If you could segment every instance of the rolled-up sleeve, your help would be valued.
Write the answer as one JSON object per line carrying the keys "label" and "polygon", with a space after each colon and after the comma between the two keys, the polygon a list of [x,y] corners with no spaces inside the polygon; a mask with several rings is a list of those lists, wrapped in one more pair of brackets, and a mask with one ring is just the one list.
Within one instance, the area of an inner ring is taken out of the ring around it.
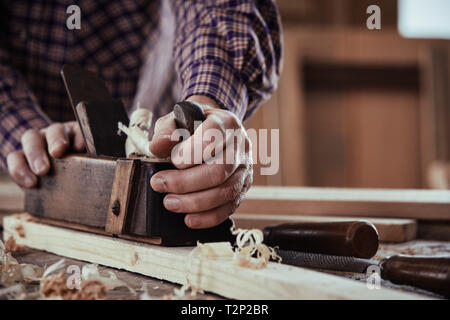
{"label": "rolled-up sleeve", "polygon": [[256,108],[269,98],[272,92],[276,87],[280,74],[282,59],[281,25],[276,5],[274,0],[210,1],[193,1],[174,1],[174,9],[177,23],[174,50],[175,65],[182,85],[182,98],[185,99],[193,95],[205,95],[211,97],[222,107],[233,112],[242,119],[248,118]]}
{"label": "rolled-up sleeve", "polygon": [[6,169],[6,157],[10,152],[21,149],[21,137],[25,130],[32,128],[42,128],[48,125],[50,121],[39,107],[36,99],[29,89],[25,82],[17,71],[12,68],[7,66],[3,63],[0,63],[0,169]]}

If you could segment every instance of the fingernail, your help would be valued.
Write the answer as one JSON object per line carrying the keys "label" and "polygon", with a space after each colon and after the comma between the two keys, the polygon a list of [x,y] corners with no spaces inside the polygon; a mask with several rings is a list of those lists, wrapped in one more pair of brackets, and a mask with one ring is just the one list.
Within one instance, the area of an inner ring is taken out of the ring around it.
{"label": "fingernail", "polygon": [[37,173],[40,173],[44,171],[47,167],[48,163],[46,159],[44,157],[40,157],[33,162],[33,166],[35,170],[33,170]]}
{"label": "fingernail", "polygon": [[18,174],[20,177],[22,181],[24,186],[26,187],[30,187],[34,185],[34,180],[31,176],[26,174],[24,170],[19,170]]}
{"label": "fingernail", "polygon": [[30,178],[32,177],[26,176],[25,176],[23,181],[26,188],[27,187],[32,187],[34,184],[34,179]]}
{"label": "fingernail", "polygon": [[164,199],[164,204],[166,208],[167,209],[171,211],[176,211],[180,209],[180,202],[177,198],[171,197]]}
{"label": "fingernail", "polygon": [[68,143],[64,140],[60,139],[53,143],[49,151],[50,151],[51,155],[52,154],[57,150],[61,148],[63,146],[67,144]]}
{"label": "fingernail", "polygon": [[188,226],[194,228],[199,226],[200,224],[200,219],[197,217],[189,217],[188,220]]}
{"label": "fingernail", "polygon": [[151,185],[154,190],[154,191],[159,192],[167,192],[167,188],[166,185],[165,180],[159,177],[155,177],[151,179]]}

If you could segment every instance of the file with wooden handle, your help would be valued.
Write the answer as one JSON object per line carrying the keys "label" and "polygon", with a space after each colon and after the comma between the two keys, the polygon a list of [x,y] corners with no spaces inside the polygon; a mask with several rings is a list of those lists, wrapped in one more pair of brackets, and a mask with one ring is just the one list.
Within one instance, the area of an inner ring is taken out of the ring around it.
{"label": "file with wooden handle", "polygon": [[396,255],[386,258],[380,261],[365,259],[354,257],[319,254],[277,249],[276,252],[282,259],[282,263],[302,267],[317,269],[347,272],[370,273],[369,277],[376,272],[381,279],[387,280],[395,284],[412,286],[442,295],[446,297],[450,297],[450,256],[436,256],[432,257],[418,256]]}

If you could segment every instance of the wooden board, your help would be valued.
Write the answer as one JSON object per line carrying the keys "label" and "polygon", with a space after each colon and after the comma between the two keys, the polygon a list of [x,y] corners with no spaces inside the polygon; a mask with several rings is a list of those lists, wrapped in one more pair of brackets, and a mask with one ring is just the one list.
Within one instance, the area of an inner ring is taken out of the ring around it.
{"label": "wooden board", "polygon": [[207,291],[213,292],[228,298],[241,299],[418,299],[424,297],[384,288],[377,290],[369,290],[365,284],[356,281],[305,269],[274,263],[270,263],[265,269],[255,270],[236,266],[233,262],[225,260],[202,260],[188,257],[193,248],[185,247],[166,248],[72,230],[45,225],[25,219],[23,215],[17,215],[4,218],[4,240],[12,236],[18,244],[72,258],[126,270],[177,283],[184,284],[188,276],[191,284]]}
{"label": "wooden board", "polygon": [[272,215],[254,214],[249,214],[241,213],[232,215],[236,227],[249,229],[254,228],[262,229],[267,226],[275,225],[283,223],[302,222],[326,222],[341,221],[364,220],[372,223],[377,228],[379,235],[379,240],[386,242],[403,242],[415,239],[417,235],[417,224],[416,220],[410,219],[392,219],[372,218],[350,217],[325,217],[303,216]]}
{"label": "wooden board", "polygon": [[254,186],[249,190],[237,212],[242,213],[274,214],[291,215],[345,216],[403,218],[431,220],[450,220],[450,190],[415,190],[393,189],[361,189],[331,188],[289,187],[270,187]]}

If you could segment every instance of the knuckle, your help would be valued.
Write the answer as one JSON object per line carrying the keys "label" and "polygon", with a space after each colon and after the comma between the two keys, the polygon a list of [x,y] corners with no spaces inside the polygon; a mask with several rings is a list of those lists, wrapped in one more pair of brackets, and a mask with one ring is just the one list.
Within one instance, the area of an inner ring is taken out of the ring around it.
{"label": "knuckle", "polygon": [[241,126],[241,122],[237,116],[230,112],[228,112],[227,127],[230,128],[240,128]]}
{"label": "knuckle", "polygon": [[239,184],[236,184],[234,183],[222,188],[222,198],[226,200],[227,201],[235,201],[236,198],[239,198],[240,190],[241,189]]}
{"label": "knuckle", "polygon": [[48,130],[53,130],[58,129],[62,127],[62,123],[55,123],[51,124],[48,128]]}
{"label": "knuckle", "polygon": [[225,134],[226,131],[225,124],[223,119],[224,118],[219,115],[214,113],[208,116],[208,120],[215,124],[213,126],[213,127],[221,132],[223,133],[221,134]]}
{"label": "knuckle", "polygon": [[210,169],[210,173],[209,176],[211,180],[211,184],[213,185],[217,185],[222,183],[226,180],[227,174],[225,168],[225,166],[221,165],[209,165]]}
{"label": "knuckle", "polygon": [[39,131],[38,130],[33,128],[34,129],[29,129],[25,131],[21,138],[22,143],[26,143],[29,139],[36,135],[39,135]]}
{"label": "knuckle", "polygon": [[20,170],[18,166],[12,165],[13,166],[8,166],[8,170],[11,176],[15,178],[21,177],[20,176]]}

